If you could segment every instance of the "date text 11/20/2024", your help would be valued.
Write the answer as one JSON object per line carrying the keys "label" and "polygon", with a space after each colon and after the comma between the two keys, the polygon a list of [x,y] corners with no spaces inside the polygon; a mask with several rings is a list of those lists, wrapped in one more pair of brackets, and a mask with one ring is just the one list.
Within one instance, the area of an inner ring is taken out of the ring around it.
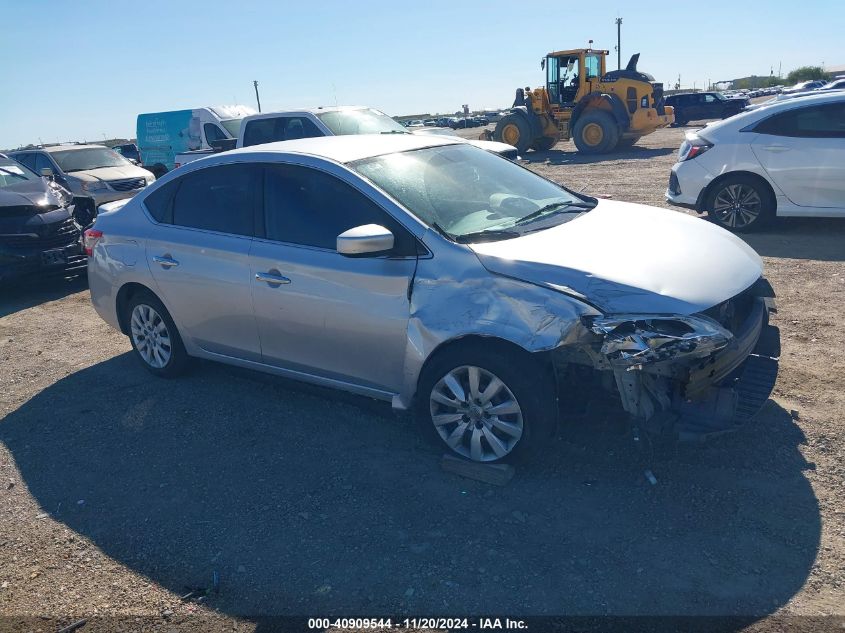
{"label": "date text 11/20/2024", "polygon": [[405,618],[401,619],[379,618],[308,618],[308,628],[312,630],[351,629],[370,629],[374,630],[397,629],[429,629],[449,631],[456,630],[528,630],[525,620],[505,618],[427,618]]}

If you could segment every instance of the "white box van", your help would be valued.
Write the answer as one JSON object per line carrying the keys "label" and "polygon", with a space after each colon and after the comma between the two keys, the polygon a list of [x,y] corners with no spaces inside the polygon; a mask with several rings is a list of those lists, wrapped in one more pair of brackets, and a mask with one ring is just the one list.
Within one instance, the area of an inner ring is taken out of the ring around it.
{"label": "white box van", "polygon": [[214,106],[167,112],[140,114],[137,119],[137,141],[142,165],[159,177],[175,167],[174,159],[176,154],[188,151],[211,148],[211,143],[224,139],[234,139],[238,138],[241,121],[244,117],[255,114],[255,110],[247,106],[240,105]]}

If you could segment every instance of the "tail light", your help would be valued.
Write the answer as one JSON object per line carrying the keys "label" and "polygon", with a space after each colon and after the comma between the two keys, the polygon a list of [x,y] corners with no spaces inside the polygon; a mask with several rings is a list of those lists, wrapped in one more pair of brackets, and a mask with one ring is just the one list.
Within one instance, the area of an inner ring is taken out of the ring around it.
{"label": "tail light", "polygon": [[102,238],[103,232],[92,228],[84,231],[83,238],[83,248],[87,256],[91,256],[96,243]]}
{"label": "tail light", "polygon": [[714,145],[701,137],[693,133],[688,133],[685,140],[680,147],[678,157],[678,161],[680,162],[692,159],[702,154]]}

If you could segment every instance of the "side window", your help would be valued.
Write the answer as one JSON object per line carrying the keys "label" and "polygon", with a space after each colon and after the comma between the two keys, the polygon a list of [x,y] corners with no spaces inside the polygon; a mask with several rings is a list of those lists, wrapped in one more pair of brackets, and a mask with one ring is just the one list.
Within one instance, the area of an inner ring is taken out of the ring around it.
{"label": "side window", "polygon": [[14,157],[16,160],[32,170],[37,172],[35,168],[35,153],[26,153],[24,154],[19,154]]}
{"label": "side window", "polygon": [[395,236],[394,255],[416,255],[416,242],[413,236],[394,219],[371,200],[354,188],[335,177],[315,169],[297,166],[268,166],[266,170],[264,200],[264,235],[269,239],[294,244],[336,250],[336,236],[351,228],[368,224],[377,224],[389,229]]}
{"label": "side window", "polygon": [[36,173],[41,174],[41,169],[47,168],[51,169],[54,174],[58,173],[57,168],[52,162],[44,154],[38,153],[35,156],[35,169]]}
{"label": "side window", "polygon": [[704,99],[707,104],[711,104],[715,102],[716,98],[712,95],[708,94],[706,95],[705,95]]}
{"label": "side window", "polygon": [[758,133],[779,136],[813,138],[845,138],[845,103],[835,103],[794,109],[771,117],[760,122],[753,130]]}
{"label": "side window", "polygon": [[228,138],[218,126],[212,123],[204,123],[204,130],[206,141],[210,144],[211,142],[223,139]]}
{"label": "side window", "polygon": [[175,192],[178,188],[180,181],[176,180],[158,188],[144,198],[143,203],[151,215],[157,222],[170,224],[172,221],[172,204]]}
{"label": "side window", "polygon": [[172,223],[181,226],[247,236],[253,236],[254,213],[260,187],[260,168],[254,165],[239,164],[209,167],[189,174],[181,178],[173,200]]}

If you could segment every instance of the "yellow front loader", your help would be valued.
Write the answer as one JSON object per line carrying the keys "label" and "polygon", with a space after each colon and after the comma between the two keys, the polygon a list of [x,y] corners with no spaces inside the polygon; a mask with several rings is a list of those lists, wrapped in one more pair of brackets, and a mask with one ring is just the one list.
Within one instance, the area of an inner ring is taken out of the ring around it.
{"label": "yellow front loader", "polygon": [[529,149],[548,150],[559,141],[573,139],[579,151],[591,154],[599,154],[631,146],[641,137],[674,122],[673,107],[664,105],[662,84],[655,82],[653,77],[636,69],[639,54],[633,55],[625,69],[606,72],[606,50],[578,49],[549,53],[540,64],[546,72],[546,87],[517,89],[513,106],[499,121],[492,135],[494,140],[514,145],[523,154]]}

